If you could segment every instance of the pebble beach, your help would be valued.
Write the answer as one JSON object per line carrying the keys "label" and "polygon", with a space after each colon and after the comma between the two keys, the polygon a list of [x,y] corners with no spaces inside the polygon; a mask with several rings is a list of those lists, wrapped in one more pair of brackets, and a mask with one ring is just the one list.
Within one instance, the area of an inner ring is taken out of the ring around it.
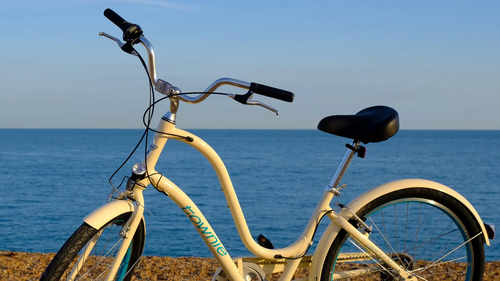
{"label": "pebble beach", "polygon": [[[213,273],[217,270],[219,266],[213,258],[186,257],[173,258],[169,257],[143,257],[139,265],[139,268],[135,271],[133,280],[149,280],[153,281],[168,280],[179,280],[192,281],[211,280]],[[0,251],[0,280],[7,281],[17,281],[38,280],[45,268],[54,256],[54,254],[31,253],[4,251]],[[495,261],[486,263],[484,281],[496,281],[500,280],[500,261]],[[300,269],[296,274],[295,278],[307,276],[307,269]],[[279,274],[267,276],[269,280],[279,280]],[[443,278],[434,280],[448,280]]]}

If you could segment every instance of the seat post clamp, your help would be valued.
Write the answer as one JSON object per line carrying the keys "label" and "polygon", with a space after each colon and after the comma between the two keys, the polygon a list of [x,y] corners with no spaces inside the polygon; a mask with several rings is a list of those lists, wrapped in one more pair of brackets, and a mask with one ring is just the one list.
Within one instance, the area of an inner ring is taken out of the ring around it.
{"label": "seat post clamp", "polygon": [[356,153],[358,157],[363,158],[365,158],[366,154],[366,147],[360,145],[357,149],[353,146],[349,144],[344,145]]}

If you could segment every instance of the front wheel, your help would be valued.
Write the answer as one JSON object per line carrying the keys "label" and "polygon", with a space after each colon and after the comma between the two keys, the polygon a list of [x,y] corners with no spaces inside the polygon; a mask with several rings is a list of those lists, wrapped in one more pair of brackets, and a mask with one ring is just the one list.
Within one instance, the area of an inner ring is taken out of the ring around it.
{"label": "front wheel", "polygon": [[[484,246],[480,227],[468,209],[456,199],[444,193],[435,190],[423,188],[408,188],[389,193],[374,199],[359,210],[356,214],[365,221],[367,225],[372,226],[372,231],[369,235],[369,239],[394,260],[419,280],[483,280],[484,266]],[[334,240],[325,259],[321,276],[321,281],[340,280],[381,280],[399,280],[397,274],[389,267],[372,256],[349,236],[346,231],[341,230]]]}
{"label": "front wheel", "polygon": [[[132,213],[126,213],[113,218],[99,230],[95,229],[86,223],[83,223],[65,243],[55,256],[41,277],[40,281],[77,280],[104,280],[124,239],[118,235],[123,225],[130,217]],[[135,234],[114,280],[127,281],[131,279],[133,270],[137,264],[144,248],[145,234],[145,227],[144,222],[142,219]]]}

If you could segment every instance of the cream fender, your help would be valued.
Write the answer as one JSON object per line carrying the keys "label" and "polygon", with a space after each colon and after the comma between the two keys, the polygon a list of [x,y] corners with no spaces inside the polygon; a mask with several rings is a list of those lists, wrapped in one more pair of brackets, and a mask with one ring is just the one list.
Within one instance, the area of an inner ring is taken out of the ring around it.
{"label": "cream fender", "polygon": [[102,206],[95,210],[82,220],[91,226],[96,229],[99,229],[112,219],[123,213],[134,212],[136,207],[133,203],[127,200],[116,200]]}

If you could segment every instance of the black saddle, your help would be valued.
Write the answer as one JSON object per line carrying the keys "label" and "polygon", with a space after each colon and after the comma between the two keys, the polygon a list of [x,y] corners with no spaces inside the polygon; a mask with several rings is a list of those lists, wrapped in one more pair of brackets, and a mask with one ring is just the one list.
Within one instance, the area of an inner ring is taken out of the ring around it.
{"label": "black saddle", "polygon": [[317,128],[322,131],[339,136],[361,141],[364,143],[385,141],[397,133],[399,129],[399,117],[397,111],[387,106],[374,106],[362,110],[354,115],[337,115],[326,117],[319,122]]}

